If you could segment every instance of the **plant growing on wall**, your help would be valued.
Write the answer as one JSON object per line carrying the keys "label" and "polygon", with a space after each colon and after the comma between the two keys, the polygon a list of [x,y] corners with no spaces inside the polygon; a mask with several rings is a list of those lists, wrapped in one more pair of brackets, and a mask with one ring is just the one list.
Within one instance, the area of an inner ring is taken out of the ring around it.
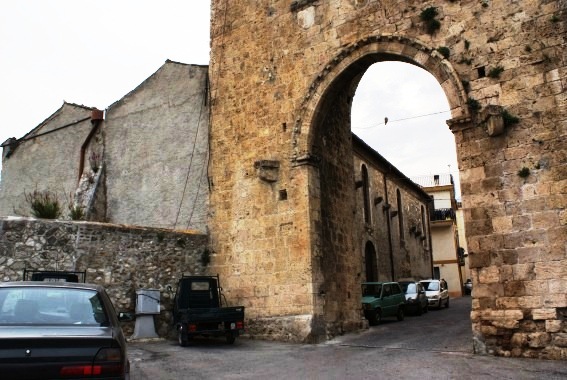
{"label": "plant growing on wall", "polygon": [[530,174],[530,169],[526,167],[524,167],[517,172],[518,176],[522,178],[527,178]]}
{"label": "plant growing on wall", "polygon": [[448,47],[445,46],[437,48],[437,51],[446,59],[448,59],[450,55],[450,49]]}
{"label": "plant growing on wall", "polygon": [[501,115],[503,119],[504,125],[506,127],[519,123],[519,118],[510,114],[507,110],[503,110]]}
{"label": "plant growing on wall", "polygon": [[435,33],[436,31],[440,29],[441,23],[436,18],[438,14],[438,11],[436,7],[429,7],[425,9],[420,13],[420,18],[425,24],[427,33],[431,35]]}
{"label": "plant growing on wall", "polygon": [[498,66],[494,67],[489,71],[488,76],[491,78],[499,78],[501,73],[505,70],[504,69],[502,66]]}
{"label": "plant growing on wall", "polygon": [[476,112],[480,110],[481,107],[479,102],[476,99],[468,97],[467,104],[472,112]]}
{"label": "plant growing on wall", "polygon": [[98,171],[101,166],[102,162],[102,158],[101,154],[92,151],[89,157],[89,163],[91,168],[94,173],[98,172]]}
{"label": "plant growing on wall", "polygon": [[44,190],[40,191],[36,189],[32,192],[28,193],[24,192],[25,200],[31,209],[32,215],[39,218],[50,219],[56,219],[60,217],[62,213],[62,209],[57,194],[48,190]]}

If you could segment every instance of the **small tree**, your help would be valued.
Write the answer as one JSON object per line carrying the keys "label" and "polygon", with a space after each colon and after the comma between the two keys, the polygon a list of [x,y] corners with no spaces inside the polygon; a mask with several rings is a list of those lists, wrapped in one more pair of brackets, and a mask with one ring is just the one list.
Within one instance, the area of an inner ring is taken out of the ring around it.
{"label": "small tree", "polygon": [[51,191],[47,190],[40,191],[36,189],[32,192],[28,193],[24,193],[26,203],[30,206],[32,215],[39,218],[50,219],[56,219],[60,217],[62,213],[62,208],[58,198],[57,194]]}

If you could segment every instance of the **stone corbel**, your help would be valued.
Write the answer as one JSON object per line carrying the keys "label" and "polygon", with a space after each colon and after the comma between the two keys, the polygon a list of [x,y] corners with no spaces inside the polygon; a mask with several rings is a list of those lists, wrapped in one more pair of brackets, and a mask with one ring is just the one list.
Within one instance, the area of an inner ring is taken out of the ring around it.
{"label": "stone corbel", "polygon": [[503,111],[503,107],[496,105],[488,105],[481,113],[482,122],[486,123],[488,135],[492,137],[500,135],[504,132],[505,127],[504,120],[502,116]]}
{"label": "stone corbel", "polygon": [[280,165],[279,161],[271,160],[259,160],[254,163],[254,167],[255,167],[258,177],[264,181],[269,182],[276,182],[278,179],[279,169]]}

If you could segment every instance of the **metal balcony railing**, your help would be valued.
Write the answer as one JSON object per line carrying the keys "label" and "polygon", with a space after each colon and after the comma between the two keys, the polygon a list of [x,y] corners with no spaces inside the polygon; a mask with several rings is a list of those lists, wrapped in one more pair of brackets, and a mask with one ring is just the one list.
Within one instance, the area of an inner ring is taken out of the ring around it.
{"label": "metal balcony railing", "polygon": [[451,208],[446,208],[442,209],[435,209],[431,214],[431,221],[455,220],[456,216],[455,211]]}

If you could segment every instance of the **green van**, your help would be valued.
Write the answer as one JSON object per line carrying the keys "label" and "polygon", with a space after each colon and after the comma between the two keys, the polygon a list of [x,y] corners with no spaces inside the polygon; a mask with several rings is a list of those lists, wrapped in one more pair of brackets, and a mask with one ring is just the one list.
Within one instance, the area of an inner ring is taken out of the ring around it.
{"label": "green van", "polygon": [[366,282],[362,284],[362,307],[364,312],[365,318],[369,321],[370,325],[378,325],[384,317],[391,317],[395,316],[401,322],[404,318],[405,296],[398,282]]}

